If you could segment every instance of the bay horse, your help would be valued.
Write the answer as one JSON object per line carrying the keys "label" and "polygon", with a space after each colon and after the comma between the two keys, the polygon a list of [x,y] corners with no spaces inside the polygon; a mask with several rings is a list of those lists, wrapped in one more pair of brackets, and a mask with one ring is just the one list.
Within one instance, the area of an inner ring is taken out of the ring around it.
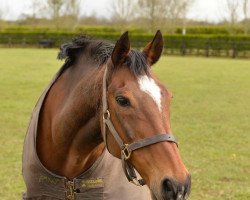
{"label": "bay horse", "polygon": [[102,199],[141,200],[149,199],[160,200],[178,200],[187,199],[190,191],[191,183],[191,178],[180,157],[176,140],[172,133],[170,125],[170,103],[172,94],[156,77],[151,68],[160,58],[163,47],[163,36],[159,30],[153,39],[142,51],[131,49],[128,32],[125,32],[115,44],[82,36],[74,39],[72,43],[62,45],[58,58],[67,60],[45,90],[34,109],[25,139],[23,151],[23,175],[27,190],[23,195],[23,199],[91,199],[98,200]]}

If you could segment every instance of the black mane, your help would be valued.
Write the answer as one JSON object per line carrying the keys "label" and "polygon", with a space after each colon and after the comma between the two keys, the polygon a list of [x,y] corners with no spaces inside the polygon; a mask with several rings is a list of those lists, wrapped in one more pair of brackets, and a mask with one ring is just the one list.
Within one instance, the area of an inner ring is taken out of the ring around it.
{"label": "black mane", "polygon": [[[74,64],[74,63],[80,54],[82,52],[86,49],[88,48],[89,50],[90,55],[96,62],[98,66],[106,63],[108,59],[111,56],[114,46],[115,45],[107,41],[93,39],[87,36],[81,36],[74,38],[71,43],[67,43],[62,45],[58,54],[58,59],[65,59],[65,62],[63,66],[63,70],[69,67]],[[126,60],[125,63],[128,67],[132,73],[133,72],[136,76],[143,74],[148,74],[149,67],[148,66],[147,61],[145,57],[142,53],[137,50],[133,49],[130,50],[129,56]]]}

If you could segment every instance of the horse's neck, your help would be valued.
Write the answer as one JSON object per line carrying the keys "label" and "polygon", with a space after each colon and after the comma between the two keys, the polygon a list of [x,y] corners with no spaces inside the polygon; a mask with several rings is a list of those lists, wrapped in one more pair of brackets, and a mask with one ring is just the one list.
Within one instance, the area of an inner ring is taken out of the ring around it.
{"label": "horse's neck", "polygon": [[55,172],[68,177],[72,178],[79,174],[90,166],[97,158],[101,153],[104,147],[101,135],[99,111],[99,107],[101,95],[102,70],[97,69],[94,67],[88,67],[85,63],[84,69],[79,69],[80,66],[75,66],[65,71],[52,87],[44,103],[39,122],[39,127],[37,147],[38,153],[40,158],[46,167]]}

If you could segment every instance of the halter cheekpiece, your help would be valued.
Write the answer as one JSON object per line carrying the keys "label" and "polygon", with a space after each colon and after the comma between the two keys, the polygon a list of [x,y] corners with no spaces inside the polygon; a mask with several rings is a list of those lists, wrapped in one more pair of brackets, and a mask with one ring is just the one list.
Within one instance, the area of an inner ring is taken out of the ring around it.
{"label": "halter cheekpiece", "polygon": [[103,78],[103,94],[102,98],[103,108],[103,131],[104,141],[107,148],[109,150],[108,146],[107,145],[107,137],[106,126],[107,126],[118,144],[121,150],[121,159],[124,172],[129,182],[131,182],[138,186],[143,186],[146,182],[142,179],[138,179],[134,168],[130,162],[128,161],[133,151],[150,145],[165,141],[170,142],[176,143],[178,147],[177,141],[174,136],[169,134],[159,134],[139,140],[129,144],[124,143],[120,136],[113,125],[113,124],[110,118],[110,113],[108,109],[107,94],[107,71],[108,71],[107,67],[106,67]]}

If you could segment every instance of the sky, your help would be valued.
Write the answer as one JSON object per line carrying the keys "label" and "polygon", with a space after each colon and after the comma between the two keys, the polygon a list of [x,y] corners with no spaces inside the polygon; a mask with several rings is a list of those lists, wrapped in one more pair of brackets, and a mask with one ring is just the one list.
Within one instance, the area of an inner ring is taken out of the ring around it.
{"label": "sky", "polygon": [[[227,18],[226,0],[194,0],[193,4],[190,8],[187,15],[188,19],[205,20],[211,22],[218,22]],[[0,0],[0,17],[10,20],[15,20],[21,17],[23,13],[26,14],[31,14],[31,4],[32,0]],[[90,15],[94,14],[100,17],[110,17],[109,5],[111,4],[112,0],[81,0],[80,11],[81,15]],[[240,19],[242,14],[240,11],[239,11]],[[40,1],[46,1],[42,0]]]}

